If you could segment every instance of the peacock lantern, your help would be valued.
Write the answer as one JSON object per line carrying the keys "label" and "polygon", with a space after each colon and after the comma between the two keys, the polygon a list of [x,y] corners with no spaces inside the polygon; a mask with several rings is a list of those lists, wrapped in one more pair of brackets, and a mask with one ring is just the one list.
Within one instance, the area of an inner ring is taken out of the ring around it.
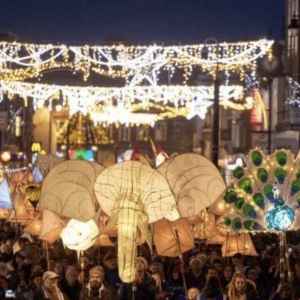
{"label": "peacock lantern", "polygon": [[262,150],[254,149],[248,153],[246,160],[246,167],[236,167],[232,174],[233,182],[232,187],[228,187],[225,192],[223,198],[226,203],[231,209],[229,214],[223,218],[223,224],[228,230],[236,232],[243,232],[265,231],[279,233],[284,233],[289,230],[299,229],[300,187],[300,157],[296,158],[290,150],[283,149],[275,151],[269,155],[264,154]]}

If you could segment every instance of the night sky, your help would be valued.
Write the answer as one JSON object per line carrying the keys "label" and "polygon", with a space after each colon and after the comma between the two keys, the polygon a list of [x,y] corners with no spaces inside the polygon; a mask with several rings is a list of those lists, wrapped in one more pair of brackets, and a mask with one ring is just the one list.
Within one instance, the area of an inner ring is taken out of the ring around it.
{"label": "night sky", "polygon": [[285,0],[169,0],[53,0],[49,1],[39,0],[25,1],[21,0],[1,2],[0,32],[8,31],[16,35],[19,42],[42,43],[63,43],[71,45],[79,45],[85,43],[93,45],[98,45],[121,40],[146,45],[155,43],[172,45],[181,44],[203,43],[206,38],[213,37],[220,41],[234,42],[241,40],[254,40],[268,36],[271,27],[271,39],[282,40],[282,29]]}

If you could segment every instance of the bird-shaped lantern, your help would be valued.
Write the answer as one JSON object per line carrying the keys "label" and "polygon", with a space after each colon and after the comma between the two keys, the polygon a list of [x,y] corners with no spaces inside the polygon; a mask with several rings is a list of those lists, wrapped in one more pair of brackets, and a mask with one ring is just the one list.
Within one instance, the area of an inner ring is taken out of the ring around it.
{"label": "bird-shaped lantern", "polygon": [[223,218],[223,225],[228,229],[235,232],[248,231],[261,231],[284,232],[288,230],[299,228],[300,188],[300,158],[296,159],[290,150],[277,150],[270,155],[265,155],[262,150],[254,149],[247,156],[246,167],[237,167],[233,172],[233,186],[226,189],[223,198],[227,205],[231,207],[231,213]]}

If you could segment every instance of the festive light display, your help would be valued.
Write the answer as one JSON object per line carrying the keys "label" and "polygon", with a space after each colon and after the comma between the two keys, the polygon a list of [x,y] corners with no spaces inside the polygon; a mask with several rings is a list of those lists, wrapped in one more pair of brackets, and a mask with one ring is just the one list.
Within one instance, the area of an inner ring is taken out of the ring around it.
{"label": "festive light display", "polygon": [[300,84],[292,78],[287,76],[286,78],[288,82],[291,89],[291,94],[287,99],[287,103],[293,105],[298,106],[299,108],[300,104]]}
{"label": "festive light display", "polygon": [[[91,71],[114,78],[118,77],[125,78],[127,85],[139,85],[144,78],[151,85],[157,85],[158,81],[157,75],[164,69],[171,71],[171,77],[177,68],[184,70],[185,85],[194,67],[200,67],[211,74],[215,74],[218,64],[218,71],[228,71],[243,75],[246,69],[256,69],[256,59],[265,54],[272,45],[273,41],[262,39],[261,40],[233,43],[223,43],[206,45],[202,44],[179,46],[161,46],[157,45],[143,46],[126,46],[122,45],[104,46],[91,46],[85,45],[80,47],[61,45],[52,45],[50,44],[42,45],[0,42],[0,62],[1,68],[0,79],[21,81],[30,78],[35,78],[42,75],[42,71],[59,68],[66,68],[71,69],[75,72],[82,72],[85,80],[89,77]],[[203,59],[201,54],[204,47],[208,48],[207,58]]]}
{"label": "festive light display", "polygon": [[[220,72],[226,75],[226,84],[220,87],[219,99],[224,108],[242,110],[251,108],[254,103],[245,101],[242,87],[237,85],[229,85],[229,75],[236,72],[242,81],[246,73],[255,73],[257,58],[271,52],[273,41],[264,39],[254,41],[232,43],[204,44],[169,46],[152,45],[148,46],[126,46],[121,44],[109,46],[75,46],[44,44],[43,45],[0,42],[0,102],[5,92],[9,98],[16,94],[25,99],[32,98],[34,109],[46,105],[51,110],[58,98],[63,106],[67,106],[70,116],[79,111],[85,114],[89,113],[95,123],[135,125],[147,124],[152,126],[158,120],[180,116],[190,119],[195,116],[204,118],[208,107],[213,104],[214,94],[213,87],[203,86],[186,86],[194,70],[215,76]],[[46,70],[71,70],[75,73],[83,73],[83,79],[87,80],[92,72],[110,77],[123,79],[125,86],[121,88],[110,88],[63,86],[21,82],[27,79],[40,79]],[[165,86],[160,82],[162,73],[167,72],[170,78],[179,70],[183,85]],[[203,59],[203,50],[207,53]]]}
{"label": "festive light display", "polygon": [[[122,88],[87,87],[38,84],[9,81],[11,82],[0,81],[0,93],[6,93],[10,96],[17,94],[24,98],[32,97],[33,101],[33,106],[35,110],[45,105],[52,110],[59,93],[63,94],[62,101],[62,106],[68,106],[70,116],[80,110],[84,114],[90,113],[93,120],[97,123],[145,124],[154,125],[155,121],[162,119],[166,117],[170,118],[178,116],[182,116],[190,118],[196,115],[205,118],[206,109],[213,104],[214,91],[212,86],[197,86],[193,87],[181,86],[129,86]],[[239,85],[222,85],[220,88],[220,104],[227,108],[232,108],[237,110],[250,109],[253,103],[243,101],[243,87]],[[152,109],[156,113],[151,113]]]}
{"label": "festive light display", "polygon": [[288,230],[299,228],[299,203],[300,183],[299,176],[300,172],[299,165],[299,159],[295,158],[290,150],[283,149],[274,151],[270,156],[265,154],[260,150],[254,149],[248,154],[247,161],[247,167],[237,167],[233,172],[233,188],[229,187],[224,194],[224,200],[231,209],[231,211],[223,220],[223,224],[228,230],[236,232],[251,231],[262,231],[285,232]]}

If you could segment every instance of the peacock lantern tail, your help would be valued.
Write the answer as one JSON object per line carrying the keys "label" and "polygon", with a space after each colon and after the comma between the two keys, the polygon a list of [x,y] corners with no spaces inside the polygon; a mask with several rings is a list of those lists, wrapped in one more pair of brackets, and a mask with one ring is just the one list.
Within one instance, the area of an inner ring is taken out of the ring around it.
{"label": "peacock lantern tail", "polygon": [[254,149],[248,153],[246,160],[246,167],[236,167],[232,173],[233,181],[232,187],[227,188],[222,198],[230,208],[230,213],[222,219],[224,227],[231,231],[237,232],[248,231],[265,231],[284,232],[288,230],[299,228],[300,188],[300,158],[296,159],[290,150],[283,149],[274,151],[271,155],[264,154],[262,150]]}

